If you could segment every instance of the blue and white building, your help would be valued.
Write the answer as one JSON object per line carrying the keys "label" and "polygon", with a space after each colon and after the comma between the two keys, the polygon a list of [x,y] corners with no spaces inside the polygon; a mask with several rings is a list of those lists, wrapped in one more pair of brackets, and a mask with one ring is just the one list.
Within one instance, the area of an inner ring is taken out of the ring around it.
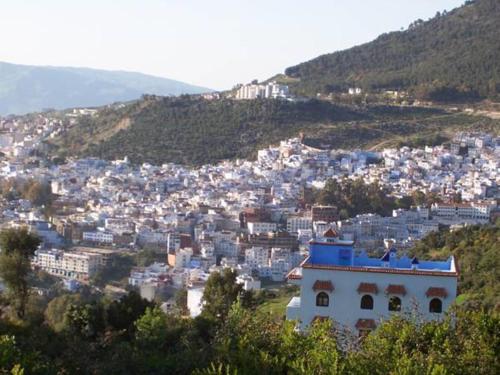
{"label": "blue and white building", "polygon": [[300,297],[293,297],[287,307],[287,319],[298,321],[300,329],[305,329],[316,319],[330,319],[343,328],[363,334],[376,328],[380,321],[395,313],[415,313],[425,320],[440,319],[456,298],[458,274],[453,256],[445,261],[423,261],[416,258],[411,259],[405,256],[399,257],[395,249],[388,250],[382,258],[371,258],[363,251],[357,253],[353,248],[353,242],[340,240],[336,232],[331,229],[324,233],[324,237],[310,242],[310,254],[300,265],[288,274],[288,280],[301,286]]}

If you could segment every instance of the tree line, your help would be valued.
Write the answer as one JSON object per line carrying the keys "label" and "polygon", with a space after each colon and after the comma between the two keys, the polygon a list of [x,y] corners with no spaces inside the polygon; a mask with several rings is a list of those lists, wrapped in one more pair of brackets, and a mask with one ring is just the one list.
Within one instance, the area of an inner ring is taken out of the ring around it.
{"label": "tree line", "polygon": [[[8,288],[1,301],[0,334],[0,372],[15,374],[164,374],[303,374],[497,374],[500,370],[500,318],[497,305],[490,304],[486,299],[478,304],[457,303],[441,321],[425,322],[417,314],[397,315],[379,325],[377,329],[366,337],[338,329],[330,322],[316,322],[306,334],[296,331],[293,323],[262,312],[258,309],[259,299],[236,283],[236,273],[229,269],[210,275],[203,296],[204,306],[200,316],[192,319],[183,315],[184,306],[165,312],[155,303],[144,300],[134,291],[115,301],[92,293],[71,294],[63,293],[47,301],[30,291],[30,269],[24,265],[38,245],[37,239],[24,230],[8,230],[1,233],[0,275]],[[460,248],[462,252],[473,242],[477,248],[470,257],[462,257],[460,291],[467,296],[481,291],[482,286],[496,287],[498,248],[494,240],[500,233],[499,225],[466,229],[462,232],[445,233],[429,236],[412,250],[418,255],[439,253],[439,249]],[[185,295],[177,297],[179,304],[185,304]],[[488,270],[477,271],[493,261]],[[22,304],[18,298],[26,298]],[[8,264],[20,266],[3,267]]]}

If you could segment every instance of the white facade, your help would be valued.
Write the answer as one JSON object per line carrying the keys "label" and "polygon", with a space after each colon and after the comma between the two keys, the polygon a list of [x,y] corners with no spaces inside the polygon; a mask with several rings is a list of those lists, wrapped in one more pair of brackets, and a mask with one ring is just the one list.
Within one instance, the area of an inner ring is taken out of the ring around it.
{"label": "white facade", "polygon": [[310,256],[299,267],[291,271],[288,276],[289,281],[301,285],[300,297],[294,297],[287,307],[287,319],[298,321],[300,329],[305,329],[316,319],[330,319],[341,328],[361,333],[375,329],[380,321],[396,313],[412,313],[426,320],[439,319],[455,300],[457,288],[457,273],[453,257],[444,262],[432,261],[419,262],[416,258],[410,259],[405,256],[398,258],[396,249],[388,250],[382,259],[370,258],[364,253],[356,255],[350,243],[333,239],[322,239],[321,242],[311,242]]}
{"label": "white facade", "polygon": [[194,288],[189,288],[187,291],[187,306],[189,311],[192,318],[196,317],[201,314],[203,305],[202,300],[204,289],[205,288],[198,287]]}
{"label": "white facade", "polygon": [[299,230],[311,230],[312,228],[312,219],[307,217],[292,217],[287,219],[287,231],[290,233],[298,233]]}
{"label": "white facade", "polygon": [[253,247],[245,250],[245,262],[249,267],[251,269],[256,269],[264,266],[268,266],[269,262],[269,252],[267,248],[257,247]]}
{"label": "white facade", "polygon": [[473,202],[469,204],[442,204],[436,203],[432,205],[431,210],[432,214],[439,217],[447,219],[454,219],[458,218],[463,219],[468,219],[489,220],[492,206],[487,204],[477,203]]}
{"label": "white facade", "polygon": [[178,249],[175,253],[175,262],[174,266],[176,269],[189,268],[193,251],[191,248],[184,248],[182,249]]}
{"label": "white facade", "polygon": [[113,244],[113,234],[108,232],[94,231],[96,232],[83,232],[82,237],[84,241],[99,243]]}
{"label": "white facade", "polygon": [[276,223],[268,222],[249,222],[247,225],[249,234],[255,234],[273,232],[277,230],[277,225]]}
{"label": "white facade", "polygon": [[[327,317],[355,332],[359,320],[371,319],[377,324],[382,319],[387,318],[396,312],[389,311],[389,300],[392,295],[385,292],[390,285],[404,285],[406,295],[394,295],[401,299],[401,311],[411,313],[415,312],[425,319],[438,319],[444,315],[440,313],[429,313],[429,304],[433,297],[427,297],[426,294],[429,288],[438,287],[445,289],[448,294],[445,298],[439,298],[442,303],[442,312],[446,311],[456,298],[457,281],[455,275],[445,276],[430,276],[415,274],[407,274],[371,272],[363,272],[316,269],[302,269],[301,291],[300,300],[294,302],[287,310],[287,319],[299,319],[301,328],[306,328],[316,317]],[[333,287],[334,291],[314,291],[313,287],[316,280],[329,280]],[[361,283],[371,283],[377,286],[378,293],[359,293],[358,289]],[[373,299],[373,310],[361,309],[361,298],[365,295],[370,295]],[[329,300],[329,306],[316,306],[316,296],[322,292],[327,293]]]}
{"label": "white facade", "polygon": [[87,279],[95,274],[99,269],[102,263],[102,257],[100,254],[80,252],[70,252],[53,249],[51,250],[37,250],[36,254],[33,261],[34,266],[38,267],[50,274],[69,278],[80,279]]}
{"label": "white facade", "polygon": [[275,82],[271,82],[266,84],[251,84],[243,85],[237,90],[236,95],[236,99],[245,99],[270,98],[276,99],[277,98],[285,98],[289,97],[289,89],[287,85],[282,85]]}

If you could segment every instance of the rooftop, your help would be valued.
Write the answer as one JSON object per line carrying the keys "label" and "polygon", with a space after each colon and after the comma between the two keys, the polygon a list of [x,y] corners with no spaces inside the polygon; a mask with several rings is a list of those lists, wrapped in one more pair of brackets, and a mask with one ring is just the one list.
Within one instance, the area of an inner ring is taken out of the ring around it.
{"label": "rooftop", "polygon": [[301,265],[305,268],[325,268],[344,269],[354,271],[364,271],[398,273],[440,273],[446,275],[454,275],[457,273],[454,258],[450,257],[445,261],[428,261],[420,260],[415,258],[411,259],[405,255],[400,256],[396,249],[389,249],[381,258],[369,257],[364,250],[358,253],[353,250],[352,243],[340,242],[313,242],[310,243],[310,255]]}

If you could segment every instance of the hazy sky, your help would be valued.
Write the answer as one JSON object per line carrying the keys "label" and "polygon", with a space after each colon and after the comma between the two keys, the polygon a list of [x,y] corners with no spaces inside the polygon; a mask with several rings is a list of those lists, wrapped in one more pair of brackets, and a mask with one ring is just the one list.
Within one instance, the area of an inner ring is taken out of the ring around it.
{"label": "hazy sky", "polygon": [[449,10],[462,4],[464,0],[0,0],[0,61],[36,65],[81,66],[106,69],[138,71],[197,84],[216,89],[230,88],[235,83],[268,78],[288,67],[326,53],[342,49],[371,40],[381,33],[400,29],[418,18],[427,19],[438,11]]}

